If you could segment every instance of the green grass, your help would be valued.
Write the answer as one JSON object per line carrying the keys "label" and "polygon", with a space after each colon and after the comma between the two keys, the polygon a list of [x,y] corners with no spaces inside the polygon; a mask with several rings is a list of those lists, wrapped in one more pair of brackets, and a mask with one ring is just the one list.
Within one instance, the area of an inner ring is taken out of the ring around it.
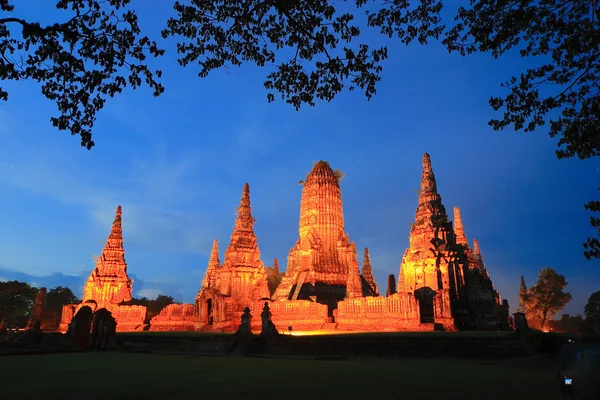
{"label": "green grass", "polygon": [[54,355],[0,357],[0,375],[2,383],[2,398],[115,399],[275,399],[434,399],[512,399],[562,399],[555,380],[555,370],[548,360],[541,358],[495,361],[490,364],[461,360],[374,360],[325,361],[305,360],[185,356],[110,352],[97,353],[90,352]]}

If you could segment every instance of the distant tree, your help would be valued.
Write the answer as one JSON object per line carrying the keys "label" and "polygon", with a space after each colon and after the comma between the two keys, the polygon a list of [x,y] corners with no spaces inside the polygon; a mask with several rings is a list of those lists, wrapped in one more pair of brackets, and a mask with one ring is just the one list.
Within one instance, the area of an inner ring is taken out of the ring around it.
{"label": "distant tree", "polygon": [[559,320],[549,320],[547,326],[553,330],[561,332],[565,332],[578,333],[583,331],[585,323],[584,318],[579,314],[575,316],[572,316],[568,314],[563,314]]}
{"label": "distant tree", "polygon": [[600,291],[596,291],[590,296],[586,305],[584,309],[586,319],[594,320],[595,321],[600,322]]}
{"label": "distant tree", "polygon": [[37,293],[37,289],[25,282],[13,281],[7,281],[5,282],[0,282],[0,325],[3,327],[16,325],[21,325],[27,322],[27,318],[34,304]]}
{"label": "distant tree", "polygon": [[173,297],[171,296],[159,294],[156,299],[155,298],[152,302],[152,311],[159,312],[168,305],[172,304],[176,304],[176,303]]}
{"label": "distant tree", "polygon": [[60,313],[64,305],[73,304],[78,304],[81,300],[74,294],[70,288],[61,286],[58,286],[51,289],[47,292],[46,301],[46,308],[54,310]]}
{"label": "distant tree", "polygon": [[275,292],[275,291],[280,284],[284,275],[279,269],[276,263],[273,268],[269,266],[265,267],[267,274],[267,283],[271,297]]}
{"label": "distant tree", "polygon": [[557,312],[563,309],[572,298],[571,294],[564,291],[568,284],[563,275],[559,274],[552,268],[544,267],[539,273],[537,282],[524,293],[520,294],[521,299],[526,307],[528,317],[540,320],[540,329],[543,329],[547,320],[552,318]]}
{"label": "distant tree", "polygon": [[165,295],[159,294],[156,299],[149,299],[145,297],[137,298],[132,298],[131,302],[128,302],[132,305],[142,305],[146,307],[149,314],[154,315],[158,314],[165,307],[170,304],[176,304],[173,297]]}

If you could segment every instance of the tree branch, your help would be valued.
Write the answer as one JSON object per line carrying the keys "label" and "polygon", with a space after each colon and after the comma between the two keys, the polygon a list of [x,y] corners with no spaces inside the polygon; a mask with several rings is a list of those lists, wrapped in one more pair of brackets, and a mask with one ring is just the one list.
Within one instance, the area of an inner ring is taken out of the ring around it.
{"label": "tree branch", "polygon": [[4,24],[12,22],[16,22],[22,24],[20,25],[26,26],[30,24],[25,21],[25,20],[13,17],[8,17],[10,18],[6,18],[0,19],[0,24]]}

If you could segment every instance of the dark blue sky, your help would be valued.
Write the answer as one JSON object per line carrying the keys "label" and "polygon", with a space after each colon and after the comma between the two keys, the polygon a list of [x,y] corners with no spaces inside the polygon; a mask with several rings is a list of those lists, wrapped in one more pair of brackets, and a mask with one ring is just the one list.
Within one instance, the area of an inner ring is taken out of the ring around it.
{"label": "dark blue sky", "polygon": [[[520,274],[532,285],[539,269],[549,265],[566,275],[573,298],[565,312],[580,313],[591,292],[600,290],[599,261],[586,262],[581,243],[593,231],[583,204],[597,196],[599,161],[557,160],[554,154],[555,142],[543,129],[532,134],[493,131],[486,122],[497,115],[488,104],[489,96],[503,93],[500,83],[529,65],[510,54],[496,61],[489,55],[462,57],[448,54],[439,44],[407,47],[388,40],[389,54],[376,97],[369,103],[360,92],[341,94],[336,100],[298,111],[281,101],[268,105],[262,83],[269,70],[248,66],[220,71],[201,81],[194,67],[178,68],[172,42],[162,42],[168,53],[160,61],[167,90],[163,96],[154,99],[148,90],[128,91],[109,102],[99,116],[94,135],[96,146],[91,152],[79,147],[79,139],[50,127],[49,117],[55,113],[55,105],[44,98],[35,82],[3,83],[11,97],[0,109],[0,279],[25,279],[39,286],[69,285],[81,296],[82,285],[94,266],[91,256],[100,254],[118,204],[122,205],[126,255],[136,295],[170,294],[180,301],[191,302],[201,283],[213,239],[219,238],[221,258],[229,239],[244,181],[250,183],[253,212],[263,260],[267,266],[278,256],[282,269],[297,236],[301,188],[297,181],[304,179],[315,161],[322,159],[346,173],[342,183],[346,229],[362,255],[362,248],[368,245],[378,285],[385,290],[387,274],[397,274],[417,205],[415,190],[419,187],[422,154],[429,151],[443,201],[450,214],[454,206],[460,206],[468,239],[479,238],[484,259],[496,287],[515,311]],[[157,37],[170,8],[152,9],[150,2],[134,1],[147,34]],[[29,1],[17,16],[30,16],[46,21],[56,16],[45,0]]]}

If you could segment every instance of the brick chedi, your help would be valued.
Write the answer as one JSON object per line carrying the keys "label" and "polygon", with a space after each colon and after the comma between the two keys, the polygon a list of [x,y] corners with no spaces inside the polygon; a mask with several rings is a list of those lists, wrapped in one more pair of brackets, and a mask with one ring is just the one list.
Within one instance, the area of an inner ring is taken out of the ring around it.
{"label": "brick chedi", "polygon": [[249,185],[245,183],[243,190],[237,217],[229,246],[226,250],[223,264],[219,266],[217,241],[215,241],[206,274],[196,300],[196,327],[200,329],[232,329],[236,328],[244,308],[262,299],[270,299],[267,281],[267,273],[260,258],[260,252],[254,230],[254,221],[251,211]]}
{"label": "brick chedi", "polygon": [[454,324],[452,317],[452,306],[458,298],[458,291],[462,283],[461,270],[454,233],[441,198],[437,191],[437,186],[429,154],[425,153],[423,157],[423,166],[419,201],[416,213],[415,221],[412,225],[409,238],[409,247],[405,252],[401,265],[398,280],[398,293],[414,293],[419,302],[421,321],[426,322],[440,322],[450,330]]}
{"label": "brick chedi", "polygon": [[368,286],[363,288],[363,293],[368,293],[367,295],[379,296],[378,287],[375,280],[370,260],[369,251],[366,247],[364,251],[363,261],[363,265],[361,273],[363,280]]}
{"label": "brick chedi", "polygon": [[359,269],[355,244],[344,231],[344,221],[341,191],[339,182],[340,178],[325,161],[318,161],[304,180],[301,200],[299,230],[299,239],[289,253],[287,269],[281,283],[272,297],[277,300],[304,300],[313,299],[322,304],[327,304],[331,315],[339,300],[363,297],[362,280]]}
{"label": "brick chedi", "polygon": [[473,250],[469,246],[462,220],[460,208],[454,207],[454,228],[456,236],[456,242],[463,254],[463,273],[464,285],[460,290],[460,298],[462,307],[468,308],[468,314],[460,316],[460,322],[465,328],[476,329],[497,329],[497,313],[500,306],[500,298],[497,292],[494,288],[482,258],[477,238],[473,240]]}
{"label": "brick chedi", "polygon": [[146,307],[127,305],[132,299],[132,290],[133,280],[128,276],[123,243],[122,216],[122,207],[118,206],[109,237],[100,256],[97,260],[96,265],[85,284],[82,303],[78,305],[67,305],[63,307],[60,327],[60,331],[66,331],[69,323],[82,306],[88,306],[94,311],[104,308],[111,312],[117,323],[117,331],[125,331],[143,329],[146,316]]}
{"label": "brick chedi", "polygon": [[84,286],[83,302],[90,300],[94,301],[101,307],[110,304],[118,304],[132,300],[132,288],[133,280],[128,277],[127,272],[127,266],[124,255],[122,227],[122,207],[118,206],[110,234],[101,255],[97,260],[95,269],[92,272]]}
{"label": "brick chedi", "polygon": [[218,239],[215,239],[212,248],[207,269],[201,287],[206,288],[215,287],[215,281],[219,272],[220,264],[218,249]]}
{"label": "brick chedi", "polygon": [[527,294],[527,287],[525,283],[524,277],[525,276],[521,275],[520,280],[519,301],[517,312],[520,313],[526,314],[527,311],[525,303],[523,301],[523,296]]}

